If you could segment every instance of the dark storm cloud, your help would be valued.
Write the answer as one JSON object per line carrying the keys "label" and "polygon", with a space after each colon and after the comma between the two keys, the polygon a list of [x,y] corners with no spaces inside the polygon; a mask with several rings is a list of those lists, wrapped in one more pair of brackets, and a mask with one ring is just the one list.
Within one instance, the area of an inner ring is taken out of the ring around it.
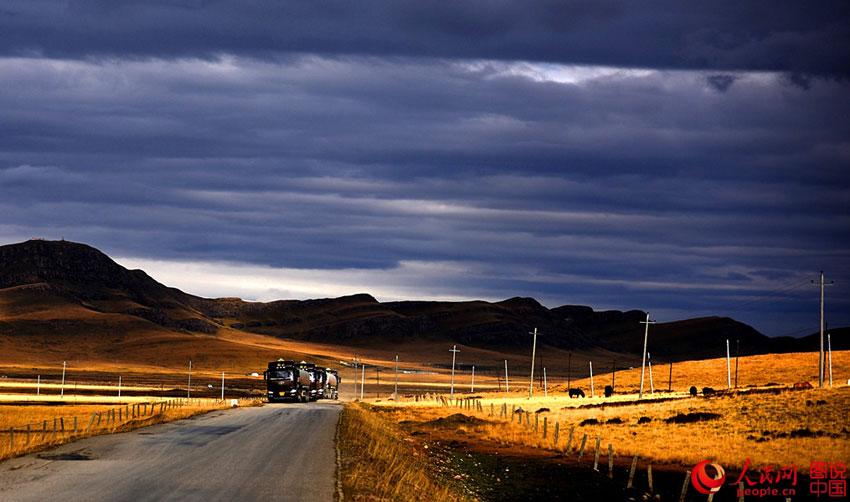
{"label": "dark storm cloud", "polygon": [[735,81],[736,79],[734,75],[720,74],[710,75],[706,77],[706,80],[709,85],[714,88],[720,92],[724,92],[728,90]]}
{"label": "dark storm cloud", "polygon": [[[410,294],[497,298],[520,294],[539,297],[551,305],[574,302],[609,308],[650,308],[669,317],[730,313],[779,335],[815,319],[808,302],[817,296],[806,287],[776,298],[766,293],[788,283],[804,284],[817,269],[850,270],[848,227],[850,125],[836,104],[847,95],[845,83],[817,79],[806,92],[775,74],[736,72],[733,84],[721,94],[705,84],[716,73],[622,70],[490,62],[301,56],[278,62],[227,57],[211,60],[86,61],[38,59],[0,59],[0,110],[0,235],[62,237],[92,243],[113,254],[173,260],[205,260],[321,270],[397,271],[421,288]],[[421,276],[402,274],[415,263],[428,264]],[[837,299],[833,308],[846,313],[848,305]]]}
{"label": "dark storm cloud", "polygon": [[43,55],[68,59],[93,56],[174,58],[215,57],[224,53],[263,58],[277,58],[291,52],[333,55],[361,55],[541,61],[626,67],[780,71],[846,77],[850,72],[850,6],[845,2],[721,1],[697,3],[673,1],[652,2],[570,1],[457,1],[449,2],[341,0],[320,2],[240,1],[176,1],[130,2],[110,0],[68,1],[7,0],[0,12],[0,51],[8,55]]}
{"label": "dark storm cloud", "polygon": [[[404,298],[536,296],[550,305],[579,302],[601,308],[645,308],[664,319],[728,313],[777,335],[817,326],[817,295],[808,282],[820,268],[836,280],[828,308],[832,325],[850,324],[850,169],[850,124],[845,111],[850,69],[850,27],[847,3],[766,3],[450,2],[24,2],[5,2],[0,12],[0,226],[2,242],[37,236],[85,241],[119,257],[217,264],[197,272],[200,294],[332,294],[336,283]],[[230,267],[256,267],[256,277],[281,273],[278,289],[204,289],[205,276]],[[291,278],[313,281],[313,289],[287,289]]]}

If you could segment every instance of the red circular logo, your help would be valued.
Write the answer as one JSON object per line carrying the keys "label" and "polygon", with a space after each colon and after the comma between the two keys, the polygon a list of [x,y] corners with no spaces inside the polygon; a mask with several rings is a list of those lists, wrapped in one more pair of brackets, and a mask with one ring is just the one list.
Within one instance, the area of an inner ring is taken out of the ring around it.
{"label": "red circular logo", "polygon": [[[705,460],[698,463],[693,469],[691,476],[692,484],[699,493],[704,494],[716,493],[720,489],[726,478],[724,468],[717,463],[713,463],[708,460]],[[714,468],[714,475],[709,474],[708,467]]]}

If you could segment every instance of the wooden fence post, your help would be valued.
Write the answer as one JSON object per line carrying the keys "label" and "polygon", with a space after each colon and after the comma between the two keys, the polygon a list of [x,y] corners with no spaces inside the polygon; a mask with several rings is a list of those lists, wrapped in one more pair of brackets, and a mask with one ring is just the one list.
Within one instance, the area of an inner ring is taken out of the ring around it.
{"label": "wooden fence post", "polygon": [[46,437],[47,433],[47,420],[43,420],[42,425],[42,433],[41,440],[44,441]]}
{"label": "wooden fence post", "polygon": [[600,444],[601,438],[598,436],[596,437],[595,448],[594,462],[593,469],[595,471],[599,471],[598,466],[600,454]]}
{"label": "wooden fence post", "polygon": [[652,468],[651,464],[647,464],[647,475],[649,492],[650,494],[654,493],[653,479],[652,472]]}
{"label": "wooden fence post", "polygon": [[63,436],[65,431],[64,422],[64,418],[62,417],[59,418],[60,424],[60,432]]}
{"label": "wooden fence post", "polygon": [[28,445],[30,441],[30,437],[31,429],[30,424],[27,424],[26,429],[26,440],[25,444],[27,444]]}
{"label": "wooden fence post", "polygon": [[613,468],[614,458],[613,447],[611,443],[609,443],[608,446],[608,475],[609,479],[613,479]]}
{"label": "wooden fence post", "polygon": [[574,434],[575,425],[571,425],[570,427],[568,439],[566,445],[565,451],[569,453],[570,452],[572,451],[572,445]]}
{"label": "wooden fence post", "polygon": [[90,432],[95,420],[96,416],[96,412],[93,412],[90,419],[86,432]]}
{"label": "wooden fence post", "polygon": [[490,406],[490,411],[489,416],[494,416],[494,405],[491,401]]}
{"label": "wooden fence post", "polygon": [[633,458],[630,469],[629,474],[627,486],[627,489],[631,489],[633,486],[633,481],[638,459],[639,458],[636,454]]}
{"label": "wooden fence post", "polygon": [[556,450],[558,449],[559,435],[559,422],[556,422],[553,435],[553,444]]}
{"label": "wooden fence post", "polygon": [[537,413],[535,413],[535,419],[534,428],[534,432],[536,433],[538,432],[539,424],[539,414]]}
{"label": "wooden fence post", "polygon": [[55,440],[57,435],[57,419],[55,416],[53,419],[53,424],[52,435],[51,440]]}
{"label": "wooden fence post", "polygon": [[544,416],[543,421],[543,439],[546,439],[547,437],[548,425],[548,421],[547,417]]}
{"label": "wooden fence post", "polygon": [[78,420],[77,416],[74,416],[73,419],[73,432],[75,436],[77,435],[78,431]]}
{"label": "wooden fence post", "polygon": [[679,502],[684,502],[685,500],[690,480],[691,470],[686,470],[684,480],[680,494]]}
{"label": "wooden fence post", "polygon": [[585,433],[582,438],[579,451],[578,454],[577,460],[580,461],[583,455],[585,449],[587,437],[587,434]]}

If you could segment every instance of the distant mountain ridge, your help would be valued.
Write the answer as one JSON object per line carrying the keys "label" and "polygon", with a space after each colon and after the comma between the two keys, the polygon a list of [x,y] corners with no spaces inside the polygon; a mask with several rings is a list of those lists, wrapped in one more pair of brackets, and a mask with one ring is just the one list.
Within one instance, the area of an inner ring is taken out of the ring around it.
{"label": "distant mountain ridge", "polygon": [[[265,303],[244,301],[237,298],[206,299],[158,283],[141,270],[127,270],[93,247],[66,241],[33,240],[0,247],[0,310],[5,305],[8,312],[0,311],[0,333],[14,334],[25,326],[28,333],[48,329],[49,324],[40,324],[32,319],[50,317],[44,309],[61,318],[65,307],[124,316],[174,330],[212,334],[224,327],[286,338],[346,344],[402,343],[414,340],[442,340],[480,347],[529,345],[529,331],[538,327],[541,344],[569,350],[601,350],[638,355],[641,351],[644,311],[595,311],[590,307],[568,305],[550,309],[531,298],[513,298],[498,302],[473,301],[459,302],[409,301],[381,303],[368,294],[313,300],[282,300]],[[724,317],[704,317],[654,325],[651,329],[653,358],[676,360],[721,356],[727,339],[740,342],[742,354],[812,350],[812,339],[771,339],[746,324]],[[834,342],[834,348],[842,348],[846,339],[846,329]]]}

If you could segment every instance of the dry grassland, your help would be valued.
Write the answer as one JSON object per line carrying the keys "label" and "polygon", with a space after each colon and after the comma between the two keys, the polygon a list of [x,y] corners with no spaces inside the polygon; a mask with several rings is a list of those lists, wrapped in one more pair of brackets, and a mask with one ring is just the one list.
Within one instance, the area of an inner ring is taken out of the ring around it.
{"label": "dry grassland", "polygon": [[397,429],[395,424],[368,410],[362,405],[351,404],[346,406],[342,413],[339,426],[338,446],[341,453],[341,466],[340,479],[345,499],[352,500],[404,501],[409,500],[430,500],[434,502],[467,500],[452,488],[441,483],[432,476],[425,459],[419,455]]}
{"label": "dry grassland", "polygon": [[[680,363],[674,366],[673,393],[647,393],[639,403],[636,394],[619,394],[607,399],[599,396],[604,385],[611,383],[610,379],[595,379],[597,398],[571,399],[562,393],[563,387],[555,386],[548,397],[537,395],[529,401],[526,386],[524,392],[476,394],[484,412],[442,406],[437,402],[408,401],[376,403],[394,410],[388,416],[397,421],[409,420],[423,424],[459,412],[487,420],[484,424],[456,422],[450,434],[468,441],[523,445],[562,451],[568,449],[569,431],[573,428],[574,436],[569,449],[577,451],[582,438],[587,433],[586,455],[593,455],[597,436],[605,456],[610,443],[618,456],[639,456],[657,463],[692,465],[704,459],[713,459],[729,467],[741,467],[748,457],[755,465],[798,465],[804,473],[812,460],[850,461],[850,433],[847,418],[850,413],[850,387],[844,385],[835,388],[798,391],[786,390],[793,383],[811,376],[813,354],[787,354],[742,358],[739,373],[745,368],[749,379],[763,386],[712,397],[690,397],[686,390],[691,383],[725,389],[725,360],[715,360]],[[636,391],[639,381],[639,369],[617,373],[617,392]],[[836,353],[833,372],[847,375],[848,352]],[[673,416],[703,418],[692,423],[674,423]],[[531,413],[520,423],[515,422],[520,414],[511,414],[515,407]],[[582,387],[589,397],[588,380],[573,384]],[[556,422],[560,433],[557,444],[552,440]],[[500,418],[502,405],[507,409],[508,419]],[[547,424],[546,439],[543,435],[544,416]],[[779,382],[783,388],[764,385]]]}
{"label": "dry grassland", "polygon": [[[55,406],[43,405],[0,405],[0,460],[44,449],[85,437],[126,431],[155,424],[187,418],[195,415],[229,407],[229,401],[224,402],[210,399],[176,399],[165,401],[156,401],[149,397],[145,403],[129,404],[120,406],[87,404]],[[240,407],[258,404],[258,400],[240,400]]]}

